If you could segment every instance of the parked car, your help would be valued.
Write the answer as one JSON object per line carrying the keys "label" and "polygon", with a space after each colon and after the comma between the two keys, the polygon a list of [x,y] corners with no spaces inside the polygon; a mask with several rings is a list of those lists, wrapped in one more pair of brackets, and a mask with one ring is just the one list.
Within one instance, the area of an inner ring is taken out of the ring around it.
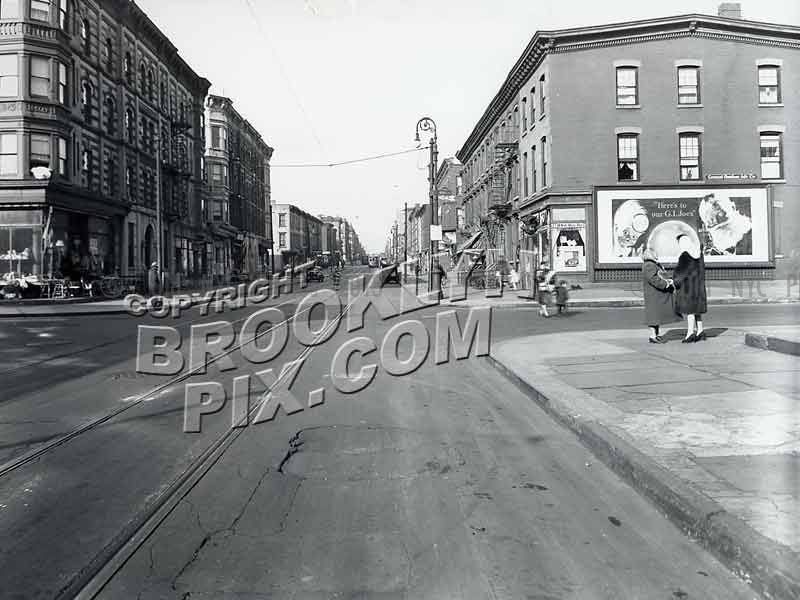
{"label": "parked car", "polygon": [[308,281],[323,282],[324,280],[324,275],[323,270],[319,267],[315,267],[308,272]]}

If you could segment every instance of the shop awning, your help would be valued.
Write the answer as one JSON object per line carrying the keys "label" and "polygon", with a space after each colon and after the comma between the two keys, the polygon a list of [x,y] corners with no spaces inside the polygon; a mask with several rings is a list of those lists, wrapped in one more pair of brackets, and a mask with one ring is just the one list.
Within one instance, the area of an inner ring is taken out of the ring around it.
{"label": "shop awning", "polygon": [[475,233],[471,238],[460,247],[458,249],[456,253],[457,255],[462,253],[466,250],[471,248],[475,245],[482,235],[483,231],[478,231],[480,232]]}

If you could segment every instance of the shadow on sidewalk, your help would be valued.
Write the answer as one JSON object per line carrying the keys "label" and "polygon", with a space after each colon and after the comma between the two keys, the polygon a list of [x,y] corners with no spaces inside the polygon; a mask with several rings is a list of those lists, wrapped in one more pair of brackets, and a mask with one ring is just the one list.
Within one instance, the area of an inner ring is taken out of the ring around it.
{"label": "shadow on sidewalk", "polygon": [[[683,328],[684,329],[671,329],[660,336],[667,341],[678,341],[686,337],[687,329]],[[726,328],[710,328],[704,330],[708,339],[714,338],[719,336],[729,330]]]}

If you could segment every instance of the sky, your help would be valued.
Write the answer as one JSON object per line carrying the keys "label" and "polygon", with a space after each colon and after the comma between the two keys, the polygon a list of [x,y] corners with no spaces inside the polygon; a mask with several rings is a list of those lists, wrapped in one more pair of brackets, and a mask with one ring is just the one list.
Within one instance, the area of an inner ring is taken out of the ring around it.
{"label": "sky", "polygon": [[[504,0],[136,0],[138,4],[165,33],[196,72],[212,81],[211,93],[226,95],[274,149],[271,174],[273,203],[292,203],[313,214],[338,214],[350,220],[368,252],[382,252],[392,223],[404,205],[428,202],[427,150],[345,166],[316,168],[293,168],[280,165],[333,163],[416,148],[415,126],[420,117],[429,116],[436,122],[441,159],[456,154],[536,30],[558,29],[690,13],[716,14],[719,1]],[[800,25],[800,0],[745,0],[741,2],[745,19]]]}

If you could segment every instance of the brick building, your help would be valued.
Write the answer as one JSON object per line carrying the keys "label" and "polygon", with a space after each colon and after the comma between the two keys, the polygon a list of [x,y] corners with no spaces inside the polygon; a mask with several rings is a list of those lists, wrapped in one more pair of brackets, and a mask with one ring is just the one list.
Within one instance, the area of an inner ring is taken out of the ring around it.
{"label": "brick building", "polygon": [[800,205],[798,201],[800,137],[800,104],[794,90],[800,89],[800,28],[742,20],[736,6],[727,6],[724,16],[690,15],[567,30],[537,32],[457,155],[464,165],[466,227],[498,205],[509,202],[511,218],[504,222],[503,250],[513,261],[526,249],[574,279],[613,280],[637,278],[643,247],[654,246],[667,264],[677,258],[676,234],[686,233],[704,240],[710,278],[769,278],[786,273],[788,256],[800,247]]}
{"label": "brick building", "polygon": [[323,252],[322,243],[322,235],[324,222],[320,219],[291,204],[274,204],[273,209],[273,235],[275,263],[275,269],[279,270],[291,264],[292,260],[297,265],[314,259]]}
{"label": "brick building", "polygon": [[[133,2],[126,0],[24,1],[3,4],[0,62],[0,255],[19,257],[9,270],[45,274],[58,267],[63,254],[84,262],[90,255],[98,259],[104,272],[138,276],[157,258],[157,205],[161,205],[164,264],[166,271],[203,270],[200,193],[202,186],[202,103],[210,83],[196,74],[178,54],[176,47]],[[186,253],[178,257],[170,248],[183,248]]]}
{"label": "brick building", "polygon": [[271,263],[272,241],[272,219],[270,201],[270,160],[273,152],[256,129],[235,110],[231,99],[212,95],[206,99],[206,166],[208,186],[205,205],[205,217],[212,240],[208,245],[214,275],[224,280],[234,271],[245,274],[252,279],[264,274]]}

